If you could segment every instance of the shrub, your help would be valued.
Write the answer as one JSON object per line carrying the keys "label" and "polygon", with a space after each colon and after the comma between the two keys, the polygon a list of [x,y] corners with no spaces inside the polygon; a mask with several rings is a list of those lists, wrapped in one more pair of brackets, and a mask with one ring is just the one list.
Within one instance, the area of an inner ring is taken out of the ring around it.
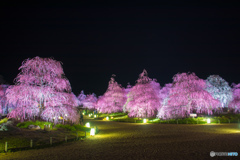
{"label": "shrub", "polygon": [[8,118],[5,118],[0,120],[0,124],[5,123],[8,121]]}
{"label": "shrub", "polygon": [[24,122],[19,123],[18,122],[17,127],[22,128],[28,128],[29,125],[36,125],[40,126],[41,129],[44,129],[44,125],[49,125],[49,123],[52,127],[53,123],[49,122],[41,121],[26,121]]}
{"label": "shrub", "polygon": [[65,125],[61,124],[57,124],[56,127],[59,128],[63,128],[70,131],[76,131],[76,128],[75,127],[68,124]]}

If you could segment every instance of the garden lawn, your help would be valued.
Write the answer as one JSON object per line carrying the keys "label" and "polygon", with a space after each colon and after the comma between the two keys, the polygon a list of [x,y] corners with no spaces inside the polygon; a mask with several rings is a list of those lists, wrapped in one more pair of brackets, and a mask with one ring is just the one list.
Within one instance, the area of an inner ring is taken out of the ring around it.
{"label": "garden lawn", "polygon": [[[89,160],[94,159],[98,160],[101,159],[108,160],[112,159],[116,160],[125,159],[144,159],[148,160],[165,159],[211,159],[210,154],[211,151],[220,152],[238,152],[240,155],[240,131],[239,124],[177,124],[152,124],[130,123],[115,122],[111,121],[89,119],[85,115],[84,122],[89,122],[99,128],[100,132],[93,137],[90,137],[83,141],[79,141],[67,143],[54,147],[35,150],[28,150],[19,152],[7,153],[1,153],[0,158],[4,159],[25,160],[43,159],[46,160],[65,160],[69,159],[74,160],[84,159]],[[228,159],[231,157],[217,157],[217,159]]]}
{"label": "garden lawn", "polygon": [[[26,122],[20,123],[16,126],[21,127],[19,130],[9,131],[4,131],[0,132],[0,153],[4,152],[5,142],[9,143],[8,144],[8,152],[12,152],[20,150],[25,150],[30,148],[30,142],[32,139],[33,143],[33,147],[38,148],[40,148],[49,147],[50,141],[50,137],[52,137],[52,143],[53,145],[64,142],[66,135],[68,140],[75,140],[78,134],[78,138],[83,137],[85,136],[85,132],[86,130],[86,136],[88,136],[89,136],[90,128],[78,125],[63,125],[59,124],[54,128],[50,131],[46,131],[42,130],[44,127],[43,123],[44,124],[45,122],[38,122],[40,121],[33,122],[30,121]],[[27,129],[28,125],[32,125],[30,124],[39,125],[42,129],[40,130],[33,130]],[[50,124],[50,122],[46,122],[48,123]]]}

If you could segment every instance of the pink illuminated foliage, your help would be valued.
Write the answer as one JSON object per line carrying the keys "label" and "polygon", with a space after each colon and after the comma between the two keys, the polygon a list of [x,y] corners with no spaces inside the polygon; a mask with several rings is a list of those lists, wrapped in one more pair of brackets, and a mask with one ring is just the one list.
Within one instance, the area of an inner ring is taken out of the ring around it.
{"label": "pink illuminated foliage", "polygon": [[78,98],[79,102],[79,106],[83,105],[83,103],[86,97],[86,94],[85,96],[83,89],[80,94],[79,94],[77,98]]}
{"label": "pink illuminated foliage", "polygon": [[93,92],[92,94],[88,94],[84,100],[83,103],[83,107],[86,108],[91,109],[89,110],[93,109],[94,110],[96,106],[97,98],[95,94]]}
{"label": "pink illuminated foliage", "polygon": [[165,85],[160,91],[160,97],[159,95],[160,101],[160,105],[158,109],[158,113],[157,116],[158,118],[162,118],[166,115],[164,114],[169,114],[171,111],[171,107],[168,107],[168,103],[170,90],[172,86],[172,85],[170,82],[169,84],[165,84]]}
{"label": "pink illuminated foliage", "polygon": [[57,118],[61,116],[73,122],[78,122],[78,117],[76,107],[78,105],[78,101],[75,95],[71,91],[71,87],[69,82],[65,76],[63,70],[61,63],[51,58],[44,58],[37,57],[25,60],[20,68],[19,67],[20,72],[15,80],[15,85],[11,86],[7,89],[7,97],[8,101],[17,107],[7,116],[13,118],[19,118],[23,121],[24,120],[28,120],[38,118],[58,123]]}
{"label": "pink illuminated foliage", "polygon": [[126,94],[127,94],[131,91],[132,85],[131,87],[130,83],[128,83],[126,88],[125,89]]}
{"label": "pink illuminated foliage", "polygon": [[215,99],[211,96],[211,94],[206,91],[205,92],[206,85],[205,81],[199,78],[194,74],[196,73],[181,73],[177,74],[173,77],[173,83],[171,88],[169,92],[169,99],[165,108],[159,116],[163,118],[177,118],[188,117],[190,113],[201,113],[212,114],[212,111],[217,108],[218,104],[219,106],[219,101]]}
{"label": "pink illuminated foliage", "polygon": [[[131,87],[130,83],[128,83],[126,89],[125,87],[125,92],[126,98],[128,94],[131,90],[132,86]],[[123,106],[123,112],[127,112],[126,107],[128,103],[130,100],[131,99],[127,99],[125,104]]]}
{"label": "pink illuminated foliage", "polygon": [[0,86],[0,114],[3,114],[4,107],[6,102],[5,91],[3,86],[1,84]]}
{"label": "pink illuminated foliage", "polygon": [[239,84],[235,84],[231,85],[233,86],[232,90],[233,96],[233,98],[229,105],[229,109],[233,112],[236,113],[240,113],[240,83]]}
{"label": "pink illuminated foliage", "polygon": [[98,111],[102,113],[106,113],[121,112],[123,109],[123,105],[125,104],[126,100],[126,93],[124,88],[119,84],[115,81],[114,76],[116,75],[113,75],[110,80],[109,83],[107,91],[105,92],[103,96],[99,97],[98,102],[97,100],[97,105],[96,107]]}
{"label": "pink illuminated foliage", "polygon": [[6,95],[6,91],[9,86],[10,85],[3,84],[1,85],[0,86],[0,114],[4,115],[10,112],[14,107],[14,106],[8,103]]}
{"label": "pink illuminated foliage", "polygon": [[151,117],[155,115],[157,109],[160,105],[159,94],[160,89],[160,85],[154,78],[153,80],[148,77],[147,72],[146,70],[142,70],[144,71],[140,74],[136,84],[132,87],[130,91],[127,95],[127,101],[124,107],[125,108],[125,112],[128,112],[129,117]]}

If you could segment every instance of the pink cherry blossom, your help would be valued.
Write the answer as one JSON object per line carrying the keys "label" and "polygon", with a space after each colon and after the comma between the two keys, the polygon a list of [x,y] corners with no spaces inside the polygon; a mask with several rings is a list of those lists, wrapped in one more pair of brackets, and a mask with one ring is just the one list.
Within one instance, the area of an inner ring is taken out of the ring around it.
{"label": "pink cherry blossom", "polygon": [[98,102],[97,100],[97,105],[96,107],[98,111],[104,113],[121,112],[123,109],[123,105],[125,104],[126,100],[126,93],[124,88],[115,81],[114,77],[110,77],[112,78],[110,79],[107,91],[105,92],[103,96],[99,97]]}
{"label": "pink cherry blossom", "polygon": [[127,95],[127,101],[124,107],[125,108],[125,112],[128,112],[129,117],[150,117],[155,115],[157,109],[160,105],[159,93],[160,89],[160,84],[155,81],[157,80],[153,79],[153,80],[148,77],[147,72],[146,70],[142,70],[144,71],[140,74],[136,84],[132,87],[130,91]]}
{"label": "pink cherry blossom", "polygon": [[235,113],[240,113],[240,82],[239,84],[235,85],[237,84],[233,84],[233,88],[232,90],[233,94],[233,98],[229,105],[229,109],[233,111]]}
{"label": "pink cherry blossom", "polygon": [[167,103],[161,111],[161,117],[164,118],[174,118],[187,117],[192,112],[201,113],[212,114],[212,111],[217,108],[218,104],[219,106],[219,101],[213,98],[210,93],[209,93],[205,90],[206,86],[206,85],[205,81],[199,78],[194,74],[196,73],[178,73],[173,77],[173,81],[171,89],[169,91],[168,101]]}
{"label": "pink cherry blossom", "polygon": [[34,119],[35,117],[40,118],[46,120],[57,122],[56,120],[53,120],[53,117],[68,115],[70,115],[66,118],[74,122],[78,122],[76,107],[79,103],[75,95],[71,92],[71,88],[70,84],[68,80],[65,76],[60,62],[55,60],[51,58],[44,58],[36,57],[34,58],[25,60],[20,68],[19,67],[20,72],[15,80],[15,85],[9,87],[6,91],[7,95],[8,102],[12,104],[17,107],[12,112],[8,114],[8,117],[13,118],[20,118],[21,120],[25,120]]}
{"label": "pink cherry blossom", "polygon": [[96,105],[97,99],[96,95],[93,93],[91,94],[86,95],[86,97],[83,102],[83,107],[86,108],[91,109],[95,109]]}

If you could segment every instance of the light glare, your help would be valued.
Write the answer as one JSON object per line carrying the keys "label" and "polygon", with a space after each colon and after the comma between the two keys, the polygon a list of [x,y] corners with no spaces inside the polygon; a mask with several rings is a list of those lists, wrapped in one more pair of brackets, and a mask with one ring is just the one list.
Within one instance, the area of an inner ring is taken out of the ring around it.
{"label": "light glare", "polygon": [[211,122],[211,121],[208,117],[207,122],[209,125]]}
{"label": "light glare", "polygon": [[86,124],[86,127],[90,127],[90,123],[88,121]]}
{"label": "light glare", "polygon": [[95,129],[93,128],[91,128],[90,133],[91,136],[94,136],[95,134]]}
{"label": "light glare", "polygon": [[146,123],[148,121],[145,119],[143,119],[143,123]]}

